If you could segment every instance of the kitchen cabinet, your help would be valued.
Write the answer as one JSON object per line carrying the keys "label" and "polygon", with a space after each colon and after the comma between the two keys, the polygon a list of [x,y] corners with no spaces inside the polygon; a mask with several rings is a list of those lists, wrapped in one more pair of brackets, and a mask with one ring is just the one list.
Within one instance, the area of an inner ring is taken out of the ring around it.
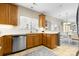
{"label": "kitchen cabinet", "polygon": [[46,15],[42,14],[40,15],[39,16],[39,27],[41,27],[45,28],[46,21],[45,20],[45,16]]}
{"label": "kitchen cabinet", "polygon": [[43,42],[42,37],[43,39],[43,34],[41,32],[39,35],[39,45],[42,45]]}
{"label": "kitchen cabinet", "polygon": [[50,49],[55,48],[57,47],[57,36],[56,38],[57,34],[50,34],[50,44],[49,48],[52,48]]}
{"label": "kitchen cabinet", "polygon": [[57,34],[47,34],[43,33],[45,34],[28,34],[27,37],[27,42],[26,40],[27,44],[27,48],[35,47],[36,46],[43,45],[51,49],[56,48],[59,44],[58,40],[59,42],[59,37],[58,39],[59,35]]}
{"label": "kitchen cabinet", "polygon": [[42,35],[40,34],[27,34],[26,45],[27,48],[30,48],[41,45],[42,43]]}
{"label": "kitchen cabinet", "polygon": [[4,24],[13,25],[17,25],[17,13],[18,15],[17,10],[18,10],[17,6],[12,4],[6,3],[0,3],[0,24]]}
{"label": "kitchen cabinet", "polygon": [[6,36],[0,37],[0,45],[2,48],[2,55],[6,55],[12,53],[12,36],[8,35],[10,36]]}
{"label": "kitchen cabinet", "polygon": [[39,44],[39,35],[37,34],[33,34],[32,38],[33,36],[33,46],[38,46]]}
{"label": "kitchen cabinet", "polygon": [[43,34],[43,39],[42,37],[43,43],[43,45],[46,46],[47,44],[47,34]]}
{"label": "kitchen cabinet", "polygon": [[9,15],[10,19],[9,20],[10,24],[15,25],[17,25],[17,22],[18,18],[17,20],[18,14],[18,7],[15,5],[10,4],[9,7],[10,8],[9,11]]}
{"label": "kitchen cabinet", "polygon": [[[32,48],[38,46],[42,45],[47,47],[51,49],[56,48],[58,45],[59,47],[59,34],[57,34],[59,33],[55,34],[41,33],[32,33],[25,35],[27,36],[26,39],[26,49]],[[0,47],[2,47],[0,50],[0,55],[6,55],[12,53],[13,49],[13,39],[14,41],[13,36],[9,35],[7,35],[5,36],[0,37]],[[19,40],[19,39],[18,38],[18,40]],[[19,49],[19,51],[20,51],[20,50]]]}
{"label": "kitchen cabinet", "polygon": [[51,43],[50,45],[51,41],[51,37],[50,34],[47,34],[46,42],[47,42],[46,46],[50,48],[50,47]]}
{"label": "kitchen cabinet", "polygon": [[2,37],[0,37],[0,56],[4,55],[3,54],[2,45]]}
{"label": "kitchen cabinet", "polygon": [[59,45],[58,42],[59,44],[59,40],[58,36],[59,38],[58,34],[43,34],[43,45],[47,47],[53,49],[51,48],[55,48]]}
{"label": "kitchen cabinet", "polygon": [[26,40],[26,46],[27,48],[31,48],[35,46],[34,45],[33,38],[31,34],[28,34]]}
{"label": "kitchen cabinet", "polygon": [[3,55],[2,50],[1,48],[0,50],[0,56],[2,56]]}
{"label": "kitchen cabinet", "polygon": [[34,46],[38,46],[42,44],[42,34],[32,34],[35,35],[33,37],[34,41],[33,39],[34,42]]}

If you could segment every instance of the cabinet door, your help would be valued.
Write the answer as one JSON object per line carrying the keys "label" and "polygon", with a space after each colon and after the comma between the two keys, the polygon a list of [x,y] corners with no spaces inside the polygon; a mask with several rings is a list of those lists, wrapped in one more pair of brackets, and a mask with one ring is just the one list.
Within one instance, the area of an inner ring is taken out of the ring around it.
{"label": "cabinet door", "polygon": [[33,36],[34,46],[38,46],[39,44],[39,35],[37,34],[33,34]]}
{"label": "cabinet door", "polygon": [[51,38],[51,44],[50,48],[56,48],[57,44],[56,36],[57,38],[56,34],[52,34],[50,40]]}
{"label": "cabinet door", "polygon": [[10,19],[9,17],[9,23],[13,25],[17,25],[17,16],[18,18],[17,14],[18,12],[17,11],[18,9],[16,5],[10,4],[9,7],[9,15]]}
{"label": "cabinet door", "polygon": [[50,39],[51,35],[49,34],[47,34],[47,40],[46,38],[47,43],[46,46],[50,48],[51,44],[51,37]]}
{"label": "cabinet door", "polygon": [[40,16],[39,14],[39,27],[45,27],[45,15],[41,14]]}
{"label": "cabinet door", "polygon": [[43,45],[46,46],[47,44],[47,34],[43,34]]}
{"label": "cabinet door", "polygon": [[42,36],[42,34],[37,35],[39,36],[39,45],[42,45],[43,41]]}
{"label": "cabinet door", "polygon": [[9,9],[8,4],[1,3],[0,6],[0,24],[8,24],[9,16]]}
{"label": "cabinet door", "polygon": [[33,39],[31,35],[27,35],[26,44],[27,49],[28,48],[32,48],[34,46]]}
{"label": "cabinet door", "polygon": [[1,3],[0,6],[0,24],[6,24],[13,25],[17,25],[17,6],[16,6],[12,4],[5,3]]}
{"label": "cabinet door", "polygon": [[2,42],[3,37],[0,37],[0,48],[1,46],[0,51],[0,56],[4,55],[3,54],[3,50],[2,48],[3,42],[2,44],[3,40]]}
{"label": "cabinet door", "polygon": [[3,51],[3,55],[4,55],[12,53],[12,46],[13,48],[12,43],[12,36],[4,36],[3,39],[3,47],[2,45]]}

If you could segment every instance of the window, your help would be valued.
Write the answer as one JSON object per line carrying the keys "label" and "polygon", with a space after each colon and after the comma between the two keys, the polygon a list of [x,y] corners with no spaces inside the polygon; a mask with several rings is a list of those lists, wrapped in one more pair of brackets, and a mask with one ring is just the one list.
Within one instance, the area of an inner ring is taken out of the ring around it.
{"label": "window", "polygon": [[63,31],[66,32],[70,32],[71,30],[70,29],[70,25],[72,24],[68,23],[63,23]]}

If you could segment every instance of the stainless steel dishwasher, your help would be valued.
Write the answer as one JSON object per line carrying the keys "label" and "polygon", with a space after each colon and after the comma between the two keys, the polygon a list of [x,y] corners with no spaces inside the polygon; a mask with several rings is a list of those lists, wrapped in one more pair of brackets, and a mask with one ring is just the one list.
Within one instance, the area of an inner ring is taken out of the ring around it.
{"label": "stainless steel dishwasher", "polygon": [[14,36],[13,37],[13,52],[16,52],[21,50],[26,49],[26,35],[16,35]]}

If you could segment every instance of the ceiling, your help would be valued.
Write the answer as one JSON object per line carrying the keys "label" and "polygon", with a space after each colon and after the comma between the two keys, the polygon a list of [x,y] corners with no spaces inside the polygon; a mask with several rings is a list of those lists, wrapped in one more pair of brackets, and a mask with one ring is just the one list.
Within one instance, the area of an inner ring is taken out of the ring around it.
{"label": "ceiling", "polygon": [[34,10],[38,12],[44,13],[46,15],[52,16],[57,18],[65,20],[72,21],[74,22],[76,19],[76,15],[78,4],[76,3],[17,3],[17,5],[23,6],[30,9]]}

